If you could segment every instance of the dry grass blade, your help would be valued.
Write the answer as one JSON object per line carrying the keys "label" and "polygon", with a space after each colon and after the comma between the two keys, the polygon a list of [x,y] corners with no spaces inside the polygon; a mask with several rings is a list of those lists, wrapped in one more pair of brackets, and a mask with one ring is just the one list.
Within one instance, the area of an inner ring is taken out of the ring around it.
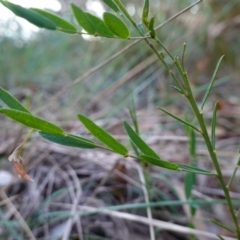
{"label": "dry grass blade", "polygon": [[3,199],[5,200],[0,201],[0,207],[5,205],[10,201],[14,200],[19,196],[16,195],[14,196],[13,196],[9,198]]}
{"label": "dry grass blade", "polygon": [[100,187],[102,187],[112,175],[117,168],[119,164],[120,165],[122,159],[120,157],[120,159],[116,161],[116,162],[112,168],[100,182],[96,187],[94,191],[92,193],[88,198],[85,204],[86,205],[88,205],[89,202],[93,197],[94,199]]}
{"label": "dry grass blade", "polygon": [[[69,165],[69,172],[73,179],[77,189],[76,188],[76,193],[71,209],[71,214],[73,214],[76,212],[78,203],[82,193],[81,187],[77,176],[75,171]],[[73,218],[69,218],[66,224],[65,230],[63,235],[62,240],[68,240],[71,233],[72,226],[75,220],[77,222],[78,236],[80,240],[83,240],[83,233],[79,217],[75,217],[73,220]]]}
{"label": "dry grass blade", "polygon": [[14,210],[14,214],[16,218],[19,222],[22,227],[25,231],[28,236],[29,240],[36,240],[36,239],[33,234],[31,230],[27,224],[24,219],[18,211],[14,205],[3,190],[0,194],[1,196],[4,200],[8,200],[8,202],[6,203],[9,208]]}
{"label": "dry grass blade", "polygon": [[[154,219],[150,220],[148,218],[132,214],[115,211],[107,210],[102,209],[101,213],[103,213],[112,216],[124,219],[141,223],[148,225],[152,224],[152,225],[161,229],[177,232],[185,234],[193,234],[200,237],[204,236],[209,238],[209,240],[212,239],[219,239],[216,235],[211,233],[193,229],[191,228],[185,227],[175,224]],[[92,207],[81,206],[80,208],[83,210],[93,211],[97,209]],[[229,237],[225,236],[223,236],[225,240],[236,240],[236,238]]]}
{"label": "dry grass blade", "polygon": [[100,69],[104,66],[109,63],[114,59],[119,56],[123,53],[130,49],[132,47],[139,42],[141,41],[139,40],[137,40],[135,41],[118,52],[95,67],[84,73],[83,75],[76,79],[74,81],[63,88],[53,96],[51,97],[53,98],[49,99],[48,103],[47,103],[35,111],[35,113],[41,112],[54,102],[54,101],[64,93],[69,90],[74,86],[80,82]]}
{"label": "dry grass blade", "polygon": [[146,68],[152,64],[157,61],[157,57],[154,55],[149,57],[142,62],[141,62],[136,66],[132,69],[127,72],[121,77],[112,84],[101,93],[93,99],[90,103],[93,106],[103,99],[105,98],[115,91],[122,85],[133,78],[134,76],[138,74]]}

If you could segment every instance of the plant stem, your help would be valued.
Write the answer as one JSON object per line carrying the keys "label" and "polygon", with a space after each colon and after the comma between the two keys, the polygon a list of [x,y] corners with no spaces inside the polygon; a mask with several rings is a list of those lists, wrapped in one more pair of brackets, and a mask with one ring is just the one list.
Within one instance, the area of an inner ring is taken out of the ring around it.
{"label": "plant stem", "polygon": [[[184,89],[173,73],[172,71],[162,56],[149,40],[150,39],[144,38],[146,37],[134,20],[131,17],[128,13],[125,8],[122,4],[120,0],[114,0],[115,4],[117,5],[120,10],[125,16],[133,26],[139,33],[143,38],[143,39],[153,51],[165,67],[168,71],[169,73],[172,77],[177,86],[180,88],[184,95],[185,95],[185,91]],[[160,40],[156,41],[159,43],[172,59],[174,58],[172,56],[169,52],[163,45]]]}
{"label": "plant stem", "polygon": [[239,167],[240,166],[236,166],[230,179],[227,185],[228,190],[229,189],[231,184],[232,184],[232,180],[233,181],[237,171]]}
{"label": "plant stem", "polygon": [[208,150],[210,156],[216,170],[218,179],[225,196],[230,213],[235,226],[236,234],[237,238],[240,240],[240,229],[238,223],[237,217],[236,217],[231,199],[227,186],[225,184],[221,170],[219,163],[217,158],[215,149],[213,149],[212,144],[209,137],[206,126],[203,116],[203,112],[202,111],[200,112],[195,99],[192,92],[187,75],[187,73],[182,70],[183,69],[179,67],[177,59],[176,61],[174,61],[184,82],[186,88],[187,94],[188,92],[187,98],[191,106],[200,126],[202,132],[202,136],[204,140]]}
{"label": "plant stem", "polygon": [[194,100],[191,95],[190,93],[189,100],[189,101],[193,109],[198,121],[202,131],[202,135],[203,137],[209,153],[215,168],[217,175],[218,178],[226,199],[231,216],[235,226],[237,238],[240,240],[240,231],[237,218],[236,218],[235,214],[230,195],[228,189],[225,184],[221,170],[221,169],[218,162],[215,149],[212,148],[212,144],[211,144],[203,117],[203,113],[200,113],[197,106],[195,102],[193,102]]}
{"label": "plant stem", "polygon": [[227,185],[228,190],[230,186],[235,177],[237,171],[240,165],[240,149],[239,147],[239,152],[238,161],[236,166],[230,179],[228,184]]}
{"label": "plant stem", "polygon": [[154,39],[164,50],[165,52],[166,50],[166,52],[170,57],[173,61],[174,60],[173,56],[171,54],[163,44],[156,36]]}
{"label": "plant stem", "polygon": [[[227,187],[225,184],[219,163],[217,158],[215,148],[214,150],[208,134],[202,111],[199,111],[197,104],[192,92],[189,82],[187,74],[180,64],[178,58],[175,57],[173,60],[176,67],[181,77],[184,84],[185,90],[183,88],[176,78],[174,74],[171,74],[175,82],[184,94],[188,100],[191,106],[200,126],[202,135],[208,150],[210,156],[216,171],[218,179],[225,196],[230,213],[235,226],[236,237],[240,240],[240,229],[237,218],[235,214],[233,206],[229,192]],[[118,6],[125,16],[132,24],[135,28],[140,34],[141,36],[145,36],[144,35],[137,25],[127,12],[120,0],[113,0]],[[169,73],[173,73],[170,68],[161,55],[153,45],[148,39],[143,39],[149,46],[163,64]],[[172,58],[171,54],[166,50],[165,46],[164,49],[168,54]],[[162,47],[164,45],[159,41],[157,41]]]}
{"label": "plant stem", "polygon": [[[187,75],[187,74],[178,64],[178,57],[174,62],[181,76],[184,83],[185,89],[186,87],[186,92],[185,96],[188,100],[191,106],[200,126],[202,135],[208,150],[210,156],[216,171],[217,172],[217,176],[225,196],[230,213],[235,227],[236,235],[237,239],[240,240],[240,230],[231,199],[227,186],[225,184],[219,163],[217,158],[215,149],[213,149],[207,130],[203,116],[203,112],[200,112],[198,108],[197,104],[192,92]],[[168,70],[170,70],[168,66],[154,47],[149,41],[148,39],[144,39],[152,49],[167,69]]]}

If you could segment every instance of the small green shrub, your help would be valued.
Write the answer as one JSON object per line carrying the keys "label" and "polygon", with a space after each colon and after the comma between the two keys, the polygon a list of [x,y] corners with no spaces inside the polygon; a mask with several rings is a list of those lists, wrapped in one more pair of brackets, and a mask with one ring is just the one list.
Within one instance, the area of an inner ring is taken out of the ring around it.
{"label": "small green shrub", "polygon": [[[132,111],[131,115],[134,125],[134,130],[128,122],[124,122],[124,127],[131,141],[136,154],[134,155],[129,154],[128,149],[112,136],[93,122],[92,120],[82,114],[78,114],[78,119],[91,134],[103,144],[100,145],[91,140],[80,136],[67,133],[60,127],[44,119],[37,117],[27,109],[16,99],[0,87],[0,98],[6,106],[1,106],[0,112],[10,118],[30,128],[30,134],[34,128],[42,137],[50,141],[66,146],[91,149],[98,148],[119,154],[126,158],[130,157],[135,159],[168,169],[187,172],[185,180],[185,194],[187,199],[191,198],[191,193],[195,178],[195,174],[201,174],[214,176],[218,179],[225,196],[226,201],[232,218],[233,227],[226,226],[212,219],[211,221],[217,225],[234,234],[240,240],[240,229],[229,191],[229,187],[236,174],[237,166],[233,173],[229,183],[225,183],[219,163],[215,148],[215,132],[217,117],[218,101],[215,105],[212,114],[211,134],[208,133],[206,124],[204,118],[204,106],[210,93],[223,57],[221,57],[215,69],[211,80],[200,105],[196,102],[190,82],[184,65],[186,44],[184,44],[181,58],[172,55],[166,48],[157,36],[154,17],[149,18],[149,1],[145,0],[144,3],[141,22],[137,23],[133,20],[120,0],[109,0],[104,2],[116,13],[105,12],[102,19],[86,12],[74,4],[71,5],[72,12],[78,24],[90,35],[97,37],[103,37],[128,40],[135,39],[144,40],[164,66],[171,76],[175,84],[173,88],[183,96],[187,100],[193,111],[197,124],[193,123],[187,119],[182,119],[160,107],[157,108],[183,124],[189,137],[189,152],[190,160],[195,154],[195,132],[197,132],[202,136],[215,169],[215,173],[197,167],[193,162],[189,165],[180,164],[165,160],[151,149],[151,147],[139,136],[136,117]],[[7,1],[0,1],[0,2],[18,16],[25,19],[39,27],[71,34],[86,34],[77,30],[77,26],[54,14],[40,9],[27,9]],[[24,141],[14,152],[9,159],[14,161],[14,165],[20,176],[28,180],[31,180],[25,172],[23,163],[20,155],[29,135],[29,133]],[[138,33],[139,37],[131,37],[128,25],[132,25]],[[165,59],[165,54],[173,61],[171,66]],[[191,212],[193,218],[196,211],[195,206],[191,206]],[[158,46],[165,52],[159,52]],[[223,239],[220,235],[219,239]]]}

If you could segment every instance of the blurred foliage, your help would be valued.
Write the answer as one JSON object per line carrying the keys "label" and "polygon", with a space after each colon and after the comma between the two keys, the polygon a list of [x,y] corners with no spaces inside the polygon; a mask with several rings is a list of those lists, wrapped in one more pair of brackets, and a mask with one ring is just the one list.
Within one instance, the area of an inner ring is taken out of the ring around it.
{"label": "blurred foliage", "polygon": [[[156,105],[163,106],[177,99],[174,106],[185,109],[184,99],[179,97],[170,86],[171,82],[169,75],[153,57],[151,50],[144,43],[140,42],[123,54],[72,87],[55,100],[53,104],[47,106],[52,96],[93,68],[132,42],[127,40],[116,41],[97,38],[87,40],[78,35],[70,35],[43,30],[34,34],[27,40],[20,26],[14,19],[0,24],[0,77],[1,85],[33,110],[34,112],[46,104],[46,109],[38,115],[47,114],[47,119],[56,118],[69,123],[70,120],[76,120],[76,112],[108,117],[115,116],[120,117],[127,112],[123,110],[129,106],[133,95],[138,109],[154,109]],[[239,37],[240,15],[240,0],[205,0],[196,7],[180,16],[157,31],[157,35],[173,54],[181,55],[183,42],[187,40],[187,48],[185,60],[185,66],[189,74],[192,83],[197,89],[209,82],[219,57],[225,55],[224,60],[217,77],[216,83],[225,76],[225,82],[214,88],[214,92],[210,99],[215,100],[214,93],[219,98],[227,101],[233,97],[239,102],[239,67],[240,59],[239,55],[240,43]],[[172,0],[151,0],[151,16],[156,15],[156,25],[160,24],[195,1],[185,0],[180,1]],[[124,2],[136,21],[140,21],[141,17],[140,9],[143,1],[135,0],[130,2],[125,0]],[[66,19],[72,20],[69,5],[70,1],[61,1],[65,4],[60,12]],[[84,6],[84,1],[75,1],[76,5],[80,3]],[[132,30],[131,36],[137,36],[136,32]],[[163,128],[169,129],[167,121]],[[71,122],[69,127],[74,128],[75,125]],[[200,100],[204,91],[199,93]],[[233,130],[238,133],[236,126]],[[157,197],[165,200],[164,196]]]}
{"label": "blurred foliage", "polygon": [[[19,25],[13,20],[1,25],[0,46],[0,62],[1,86],[5,88],[20,98],[30,97],[32,109],[41,105],[47,103],[51,96],[82,75],[88,70],[102,62],[125,46],[130,45],[130,41],[124,40],[115,42],[110,39],[95,39],[87,40],[80,36],[74,36],[43,30],[33,34],[31,38],[26,40]],[[71,118],[72,113],[78,111],[96,111],[104,108],[103,113],[116,114],[120,108],[126,107],[134,94],[136,98],[138,107],[151,107],[158,102],[170,102],[175,93],[166,82],[170,80],[168,74],[161,68],[160,64],[153,61],[148,65],[147,60],[152,55],[151,50],[146,47],[144,43],[139,43],[131,49],[73,87],[57,99],[56,103],[61,108],[66,109],[67,116]],[[225,54],[224,64],[219,73],[220,78],[234,73],[238,73],[240,41],[238,36],[240,4],[238,0],[226,1],[209,0],[201,3],[157,31],[157,35],[174,54],[181,55],[182,45],[185,40],[188,42],[185,63],[193,84],[197,86],[208,82],[220,56]],[[151,1],[151,16],[156,15],[156,25],[161,23],[193,2],[192,0],[176,1],[156,1]],[[130,13],[134,15],[135,21],[140,21],[142,1],[123,1]],[[134,66],[138,69],[126,82],[121,84],[114,90],[101,94],[124,74],[130,74]],[[234,79],[238,79],[232,74],[229,78],[232,87],[229,91],[233,95],[239,85]],[[65,12],[60,11],[63,16],[71,20],[70,9],[64,7]],[[138,36],[133,31],[130,36]],[[222,89],[223,94],[227,93],[226,89]],[[137,67],[142,61],[143,65],[139,65],[139,70]]]}

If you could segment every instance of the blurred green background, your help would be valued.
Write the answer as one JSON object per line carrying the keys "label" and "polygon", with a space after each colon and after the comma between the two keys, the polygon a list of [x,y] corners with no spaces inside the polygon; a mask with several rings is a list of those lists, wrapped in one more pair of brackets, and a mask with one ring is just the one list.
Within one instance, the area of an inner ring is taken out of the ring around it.
{"label": "blurred green background", "polygon": [[[127,107],[134,96],[138,108],[151,108],[156,105],[168,103],[172,103],[178,96],[170,86],[171,80],[161,64],[155,60],[151,51],[144,42],[140,42],[118,57],[98,70],[93,74],[71,87],[49,105],[49,101],[53,95],[70,84],[89,70],[93,68],[126,46],[132,43],[132,41],[97,38],[85,39],[81,36],[71,35],[43,30],[33,34],[30,38],[25,39],[21,26],[14,19],[1,23],[0,40],[0,72],[1,86],[17,96],[35,110],[44,106],[50,111],[54,110],[55,115],[68,120],[73,118],[77,112],[94,113],[98,116],[111,116],[118,115]],[[220,56],[225,55],[224,61],[220,70],[218,77],[220,79],[224,78],[215,89],[215,92],[220,99],[228,100],[229,96],[239,100],[238,90],[239,86],[239,52],[240,46],[239,33],[240,1],[210,0],[201,3],[158,30],[157,34],[167,48],[171,50],[173,54],[181,55],[183,42],[187,40],[187,48],[185,60],[186,68],[196,89],[209,82],[215,66]],[[151,1],[151,15],[156,17],[156,25],[160,24],[173,15],[194,2],[189,0],[179,1],[172,0],[168,1]],[[140,21],[142,1],[125,1],[127,8],[136,21]],[[73,21],[69,6],[70,2],[62,0],[62,9],[58,12],[65,18]],[[81,4],[84,8],[95,1],[76,1],[76,4]],[[131,36],[137,36],[136,32],[132,31]]]}

